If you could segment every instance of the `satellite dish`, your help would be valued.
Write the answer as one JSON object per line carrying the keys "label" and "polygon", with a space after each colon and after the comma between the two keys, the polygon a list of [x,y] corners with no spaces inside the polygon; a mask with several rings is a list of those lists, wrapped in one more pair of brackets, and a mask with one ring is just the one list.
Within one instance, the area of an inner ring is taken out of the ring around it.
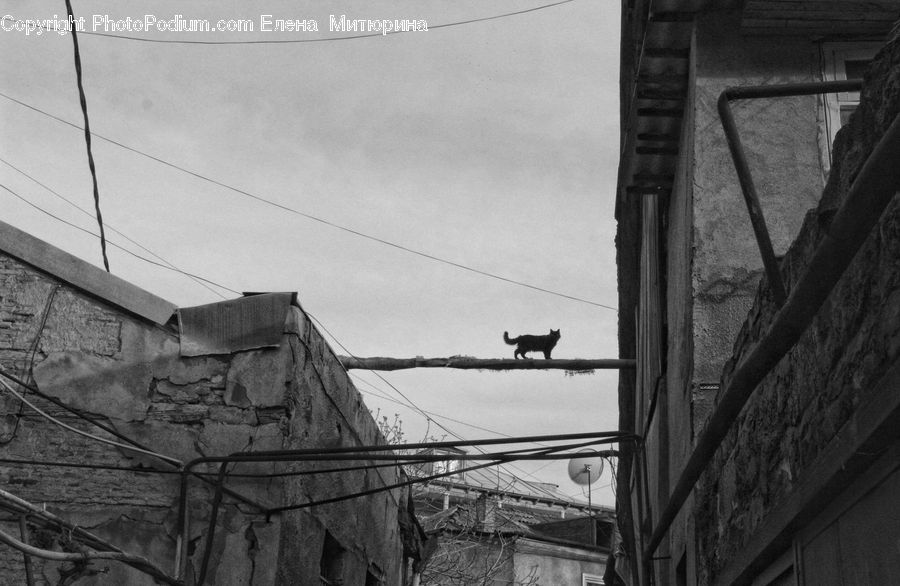
{"label": "satellite dish", "polygon": [[[597,481],[600,477],[603,471],[604,462],[602,457],[594,455],[591,456],[577,457],[569,461],[568,468],[568,474],[571,480],[577,484],[584,485],[589,485]],[[585,452],[590,453],[595,453],[591,450],[581,450],[579,453]]]}

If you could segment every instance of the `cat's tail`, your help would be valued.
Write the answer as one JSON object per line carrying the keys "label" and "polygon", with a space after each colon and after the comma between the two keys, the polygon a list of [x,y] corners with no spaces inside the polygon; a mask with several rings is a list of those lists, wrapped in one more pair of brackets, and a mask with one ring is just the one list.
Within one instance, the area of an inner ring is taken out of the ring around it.
{"label": "cat's tail", "polygon": [[508,334],[509,333],[505,331],[503,335],[504,342],[511,345],[514,345],[518,343],[518,338],[512,339],[509,338]]}

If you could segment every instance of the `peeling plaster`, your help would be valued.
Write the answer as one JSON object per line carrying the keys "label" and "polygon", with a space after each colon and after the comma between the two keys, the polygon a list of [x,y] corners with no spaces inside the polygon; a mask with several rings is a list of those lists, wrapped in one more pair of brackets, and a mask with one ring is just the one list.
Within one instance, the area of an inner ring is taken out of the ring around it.
{"label": "peeling plaster", "polygon": [[34,368],[34,378],[41,391],[53,396],[78,409],[123,421],[141,421],[146,418],[150,400],[148,389],[152,378],[149,366],[145,363],[130,364],[103,357],[90,355],[79,352],[62,352],[51,354]]}

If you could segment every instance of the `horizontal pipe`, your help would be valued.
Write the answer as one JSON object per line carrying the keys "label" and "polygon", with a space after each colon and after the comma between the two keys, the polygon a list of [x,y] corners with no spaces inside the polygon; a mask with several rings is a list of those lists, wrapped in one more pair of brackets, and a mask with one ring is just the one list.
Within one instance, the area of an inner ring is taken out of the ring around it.
{"label": "horizontal pipe", "polygon": [[635,361],[627,359],[482,359],[468,357],[426,358],[418,357],[412,358],[359,357],[338,356],[339,360],[346,370],[359,369],[386,371],[417,368],[443,368],[493,370],[503,370],[550,369],[575,371],[605,369],[635,369]]}
{"label": "horizontal pipe", "polygon": [[861,90],[863,80],[847,80],[769,85],[728,87],[723,93],[729,101],[745,99],[788,97],[857,91]]}
{"label": "horizontal pipe", "polygon": [[[358,492],[334,497],[322,500],[273,508],[270,512],[271,514],[329,504],[371,495],[400,488],[414,484],[426,483],[435,480],[469,472],[504,463],[505,459],[496,459],[488,462],[467,467],[456,470],[447,471],[422,477],[410,478],[404,481]],[[551,447],[540,450],[543,454],[548,455],[566,448],[567,447]]]}
{"label": "horizontal pipe", "polygon": [[[371,453],[398,450],[507,444],[584,439],[597,439],[593,443],[610,443],[637,440],[636,436],[617,431],[531,436],[450,442],[431,442],[396,445],[376,445],[323,449],[319,448],[292,450],[283,450],[233,453],[227,456],[214,456],[198,457],[186,463],[181,472],[178,519],[180,547],[176,569],[176,578],[184,577],[187,558],[188,515],[187,515],[188,481],[190,476],[198,476],[191,470],[200,464],[211,463],[282,461],[368,459],[383,459]],[[267,516],[279,512],[291,510],[291,507],[267,508],[257,505]],[[477,465],[472,470],[502,463],[504,460],[496,460],[490,463]],[[566,449],[567,446],[544,448],[545,453]],[[337,497],[326,502],[337,502],[351,497]],[[439,478],[456,472],[433,476]],[[398,458],[394,455],[385,458],[393,460]],[[399,484],[389,488],[396,488],[407,485]],[[581,457],[576,454],[571,457]]]}
{"label": "horizontal pipe", "polygon": [[[230,456],[204,458],[204,463],[247,463],[270,462],[318,462],[355,461],[364,460],[376,462],[380,461],[422,463],[430,462],[496,460],[510,461],[527,460],[550,460],[570,458],[599,457],[618,457],[619,452],[615,450],[602,450],[560,454],[492,452],[491,453],[450,455],[446,454],[379,454],[363,453],[296,455],[289,454],[279,455],[270,455],[253,452],[234,454]],[[618,442],[616,438],[605,443]],[[330,470],[321,470],[321,472],[333,472]]]}
{"label": "horizontal pipe", "polygon": [[699,438],[644,551],[645,559],[649,559],[657,548],[723,439],[756,387],[798,341],[842,275],[900,187],[900,115],[894,120],[866,161],[814,253],[804,273],[764,337],[756,343],[750,354],[738,365],[727,388]]}
{"label": "horizontal pipe", "polygon": [[[324,448],[244,452],[238,452],[224,458],[236,457],[251,454],[269,456],[299,456],[319,454],[329,455],[333,454],[437,448],[452,448],[478,446],[543,442],[606,438],[615,442],[628,441],[634,441],[638,437],[626,432],[614,431],[588,432],[567,434],[541,435],[475,440],[435,442],[426,442],[407,444],[383,445],[371,445],[352,447]],[[187,470],[201,462],[220,462],[222,457],[211,456],[196,458],[186,465]]]}

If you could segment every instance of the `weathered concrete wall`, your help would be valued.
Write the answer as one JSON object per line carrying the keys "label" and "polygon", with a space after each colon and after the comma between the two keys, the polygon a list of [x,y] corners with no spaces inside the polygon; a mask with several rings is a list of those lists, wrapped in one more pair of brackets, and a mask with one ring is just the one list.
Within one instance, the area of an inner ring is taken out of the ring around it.
{"label": "weathered concrete wall", "polygon": [[[748,37],[740,34],[740,10],[705,13],[697,17],[695,35],[696,83],[693,104],[693,228],[692,232],[693,262],[691,267],[693,286],[693,408],[695,432],[699,432],[708,415],[721,370],[730,355],[731,345],[751,305],[762,271],[761,258],[719,118],[716,100],[726,87],[813,81],[818,57],[811,41],[782,37]],[[733,102],[732,108],[758,192],[776,254],[783,254],[796,236],[806,212],[816,206],[822,187],[817,135],[819,131],[815,96]]]}
{"label": "weathered concrete wall", "polygon": [[[740,550],[771,510],[801,482],[810,463],[817,457],[900,354],[900,199],[895,198],[800,341],[759,386],[698,485],[695,515],[700,538],[701,584],[706,584]],[[819,207],[807,216],[799,236],[787,254],[782,267],[789,286],[798,280],[827,227],[830,214],[840,203],[869,152],[900,109],[900,43],[895,42],[881,53],[867,75],[861,106],[836,142],[835,165]],[[722,385],[728,384],[733,368],[754,345],[775,315],[776,309],[763,290],[759,292],[722,376]]]}
{"label": "weathered concrete wall", "polygon": [[[33,374],[38,388],[163,454],[185,461],[204,455],[225,455],[236,451],[348,446],[383,442],[373,420],[334,355],[300,309],[292,308],[280,347],[212,357],[180,358],[177,331],[144,322],[80,293],[21,262],[0,254],[0,362],[6,370],[26,378],[33,360]],[[107,469],[85,469],[47,465],[55,462],[173,470],[151,456],[135,454],[61,429],[26,407],[19,417],[19,402],[3,391],[0,430],[4,458],[48,463],[0,464],[0,484],[18,496],[37,504],[131,552],[146,556],[174,575],[179,493],[179,475]],[[325,529],[345,549],[343,566],[346,583],[365,583],[367,569],[378,567],[390,585],[399,579],[401,548],[398,534],[396,496],[387,491],[373,496],[266,517],[249,506],[224,499],[210,562],[209,584],[318,584]],[[231,478],[228,487],[269,506],[306,502],[380,486],[399,480],[393,468],[375,471],[280,478]],[[192,479],[189,494],[190,525],[188,579],[200,569],[213,489]],[[89,563],[77,584],[154,584],[148,576],[116,562]],[[7,547],[0,548],[0,583],[24,583],[23,555]],[[108,439],[115,438],[48,402],[34,399],[41,407],[68,425]],[[39,584],[55,584],[74,566],[33,560]],[[64,534],[47,530],[34,536],[35,542],[50,550],[69,547]],[[275,471],[275,464],[235,466],[235,473]],[[17,524],[2,523],[3,530],[18,535]],[[290,470],[312,468],[314,464],[292,464]]]}
{"label": "weathered concrete wall", "polygon": [[605,570],[605,559],[607,554],[596,551],[592,552],[566,546],[519,538],[515,545],[514,565],[516,578],[524,583],[528,575],[537,578],[536,585],[565,584],[581,584],[583,574],[602,576]]}
{"label": "weathered concrete wall", "polygon": [[[814,47],[809,41],[740,36],[740,11],[723,10],[697,15],[692,42],[688,98],[682,129],[679,164],[668,209],[667,236],[666,314],[668,328],[666,382],[669,424],[669,486],[674,486],[711,410],[721,370],[748,311],[763,272],[761,259],[717,110],[717,98],[726,87],[812,81],[817,57]],[[821,188],[821,170],[817,143],[818,127],[816,101],[814,97],[733,102],[735,117],[757,186],[776,253],[783,254],[798,231],[805,213],[816,205]],[[685,564],[692,575],[695,560],[691,556],[695,538],[690,500],[670,529],[671,573],[660,581],[675,584],[675,566],[686,552]]]}

